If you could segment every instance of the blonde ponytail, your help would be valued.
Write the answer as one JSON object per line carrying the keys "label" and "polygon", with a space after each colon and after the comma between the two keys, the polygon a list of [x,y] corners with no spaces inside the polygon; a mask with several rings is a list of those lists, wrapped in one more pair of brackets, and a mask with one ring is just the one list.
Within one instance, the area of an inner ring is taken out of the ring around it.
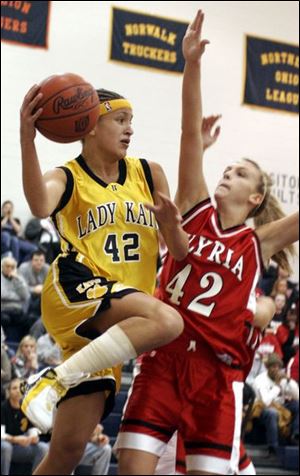
{"label": "blonde ponytail", "polygon": [[[263,200],[257,207],[252,210],[248,217],[248,218],[253,217],[255,228],[280,219],[286,216],[281,207],[280,203],[276,197],[271,194],[272,181],[268,174],[262,170],[256,162],[249,159],[243,159],[251,163],[258,169],[261,174],[261,180],[258,186],[258,190],[257,191],[263,195]],[[275,254],[272,258],[278,265],[290,274],[292,274],[292,270],[289,261],[288,255],[293,256],[295,255],[295,250],[294,245],[290,245]]]}

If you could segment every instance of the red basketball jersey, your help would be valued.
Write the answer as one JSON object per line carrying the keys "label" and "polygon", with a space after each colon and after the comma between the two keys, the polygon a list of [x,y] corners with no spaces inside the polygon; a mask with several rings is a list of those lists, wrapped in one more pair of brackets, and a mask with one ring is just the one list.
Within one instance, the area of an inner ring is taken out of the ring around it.
{"label": "red basketball jersey", "polygon": [[245,348],[245,321],[253,321],[253,314],[256,305],[255,292],[256,285],[262,268],[259,242],[254,230],[244,224],[223,230],[219,221],[217,212],[209,198],[199,204],[183,217],[183,227],[190,236],[190,244],[188,256],[180,262],[176,261],[168,254],[165,259],[161,273],[159,293],[160,298],[177,309],[184,318],[186,332],[201,336],[212,348],[216,354],[222,361],[230,366],[244,367],[248,360],[247,352]]}

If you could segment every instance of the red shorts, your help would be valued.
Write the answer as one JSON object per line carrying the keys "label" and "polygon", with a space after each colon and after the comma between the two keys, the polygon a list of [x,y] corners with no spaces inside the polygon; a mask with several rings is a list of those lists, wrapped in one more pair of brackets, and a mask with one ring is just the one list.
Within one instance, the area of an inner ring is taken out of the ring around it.
{"label": "red shorts", "polygon": [[[176,452],[176,474],[186,474],[185,456],[185,452],[184,443],[179,433],[177,433]],[[253,473],[253,465],[249,457],[246,452],[245,446],[244,446],[243,442],[240,442],[240,446],[239,465],[238,464],[239,470],[239,474],[256,474],[255,469]],[[170,474],[170,472],[160,473],[163,474]],[[252,473],[247,471],[251,469]],[[175,460],[175,453],[174,458]]]}
{"label": "red shorts", "polygon": [[174,432],[178,429],[184,441],[187,466],[188,471],[202,470],[222,474],[231,474],[238,468],[242,409],[242,392],[241,371],[230,368],[220,361],[204,342],[182,335],[170,344],[144,355],[140,372],[134,380],[130,397],[128,401],[116,445],[117,450],[123,448],[139,449],[161,456]]}

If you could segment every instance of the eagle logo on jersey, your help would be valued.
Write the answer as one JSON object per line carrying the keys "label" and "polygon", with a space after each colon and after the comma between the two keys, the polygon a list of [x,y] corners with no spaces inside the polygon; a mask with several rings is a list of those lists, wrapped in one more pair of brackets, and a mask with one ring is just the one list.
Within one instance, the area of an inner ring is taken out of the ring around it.
{"label": "eagle logo on jersey", "polygon": [[107,293],[108,289],[107,285],[101,285],[101,278],[98,278],[84,282],[80,284],[76,287],[76,291],[80,294],[86,292],[86,295],[87,299],[98,299],[102,297]]}
{"label": "eagle logo on jersey", "polygon": [[108,288],[105,284],[105,286],[98,285],[100,284],[95,284],[92,288],[88,289],[86,295],[88,299],[98,299],[102,297],[107,293],[108,289]]}

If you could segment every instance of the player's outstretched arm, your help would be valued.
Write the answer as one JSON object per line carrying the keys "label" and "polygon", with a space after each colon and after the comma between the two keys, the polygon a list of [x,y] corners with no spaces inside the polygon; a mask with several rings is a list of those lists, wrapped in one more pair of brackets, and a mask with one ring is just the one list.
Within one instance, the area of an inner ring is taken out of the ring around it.
{"label": "player's outstretched arm", "polygon": [[299,212],[296,212],[288,216],[261,226],[256,229],[256,232],[260,241],[262,254],[264,262],[268,262],[271,257],[288,246],[299,240]]}
{"label": "player's outstretched arm", "polygon": [[66,186],[66,176],[62,169],[56,169],[47,173],[43,176],[41,170],[36,150],[34,141],[36,134],[35,123],[43,109],[35,109],[43,94],[39,93],[39,86],[35,85],[29,90],[24,99],[20,112],[20,136],[22,163],[22,175],[24,192],[32,214],[40,218],[48,217],[51,214],[58,204]]}
{"label": "player's outstretched arm", "polygon": [[145,206],[155,214],[159,227],[159,229],[162,235],[170,253],[176,260],[181,260],[185,258],[188,253],[188,234],[183,229],[181,225],[182,217],[177,207],[170,198],[169,187],[164,173],[162,167],[158,164],[152,162],[148,163],[151,169],[154,187],[154,191],[153,196],[155,205],[149,204]]}
{"label": "player's outstretched arm", "polygon": [[199,202],[208,197],[208,190],[204,179],[202,163],[203,157],[203,143],[201,131],[202,119],[202,105],[200,84],[201,74],[201,59],[208,41],[201,38],[202,28],[204,17],[203,11],[199,10],[195,18],[188,28],[184,38],[182,47],[185,60],[185,66],[183,78],[182,95],[182,127],[180,153],[178,185],[175,201],[182,213],[186,212]]}

